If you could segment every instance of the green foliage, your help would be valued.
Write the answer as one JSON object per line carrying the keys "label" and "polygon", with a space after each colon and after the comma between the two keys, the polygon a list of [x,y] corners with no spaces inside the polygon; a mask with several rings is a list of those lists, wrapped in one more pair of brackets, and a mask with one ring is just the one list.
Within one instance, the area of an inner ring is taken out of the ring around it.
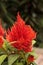
{"label": "green foliage", "polygon": [[23,65],[23,63],[19,62],[18,64],[18,62],[13,65]]}
{"label": "green foliage", "polygon": [[2,64],[5,59],[6,59],[7,55],[1,55],[0,58],[0,65]]}
{"label": "green foliage", "polygon": [[[29,55],[31,55],[35,57],[36,57],[36,55],[34,51],[26,53],[23,51],[16,50],[15,48],[11,47],[10,43],[5,40],[3,45],[1,49],[0,47],[0,65],[30,65],[28,64],[32,65],[31,64],[33,65],[33,63],[30,64],[27,60]],[[34,63],[34,65],[35,65],[35,64]]]}
{"label": "green foliage", "polygon": [[38,65],[34,62],[31,64],[36,65]]}
{"label": "green foliage", "polygon": [[27,59],[29,55],[30,55],[34,56],[35,60],[37,58],[37,54],[33,51],[31,52],[29,52],[25,54],[25,56]]}
{"label": "green foliage", "polygon": [[9,56],[8,59],[8,65],[12,65],[19,57],[19,55],[15,54],[13,56],[13,54]]}
{"label": "green foliage", "polygon": [[4,62],[0,65],[8,65],[8,62]]}

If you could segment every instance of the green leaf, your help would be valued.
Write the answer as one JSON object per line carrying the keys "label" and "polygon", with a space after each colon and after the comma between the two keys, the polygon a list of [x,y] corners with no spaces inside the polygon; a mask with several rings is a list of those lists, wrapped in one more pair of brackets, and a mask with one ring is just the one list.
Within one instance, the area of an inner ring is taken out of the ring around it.
{"label": "green leaf", "polygon": [[25,54],[25,56],[27,59],[29,55],[31,55],[35,57],[33,58],[37,58],[37,54],[33,51],[31,52],[29,52]]}
{"label": "green leaf", "polygon": [[5,53],[4,49],[2,48],[0,48],[0,55],[4,55]]}
{"label": "green leaf", "polygon": [[7,55],[1,55],[0,58],[0,65],[2,64],[5,59],[6,59]]}
{"label": "green leaf", "polygon": [[15,64],[17,65],[23,65],[23,63],[19,63],[21,62],[17,63]]}
{"label": "green leaf", "polygon": [[6,42],[4,42],[3,47],[6,51],[7,50],[6,46]]}
{"label": "green leaf", "polygon": [[33,65],[37,65],[34,61],[32,64]]}
{"label": "green leaf", "polygon": [[35,40],[32,40],[32,45],[33,45],[37,42]]}
{"label": "green leaf", "polygon": [[12,64],[14,65],[25,65],[21,62],[16,62],[14,63]]}
{"label": "green leaf", "polygon": [[37,58],[37,54],[33,51],[31,52],[29,52],[29,54],[35,57],[36,58]]}
{"label": "green leaf", "polygon": [[2,65],[8,65],[8,64],[7,60],[6,62],[3,62]]}
{"label": "green leaf", "polygon": [[8,65],[12,65],[19,57],[19,55],[15,54],[13,55],[9,55],[8,60]]}
{"label": "green leaf", "polygon": [[26,59],[28,58],[29,54],[30,53],[26,53],[25,55]]}
{"label": "green leaf", "polygon": [[3,46],[3,48],[7,51],[9,50],[7,49],[12,49],[11,45],[10,44],[10,43],[5,40]]}

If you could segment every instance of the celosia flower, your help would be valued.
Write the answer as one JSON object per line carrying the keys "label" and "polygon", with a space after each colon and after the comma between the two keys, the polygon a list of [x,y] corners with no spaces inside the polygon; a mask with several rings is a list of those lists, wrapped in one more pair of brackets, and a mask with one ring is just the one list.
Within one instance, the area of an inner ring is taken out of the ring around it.
{"label": "celosia flower", "polygon": [[34,57],[35,56],[30,55],[28,58],[28,62],[33,62],[35,60]]}
{"label": "celosia flower", "polygon": [[[17,16],[17,19],[13,26],[12,26],[11,31],[9,31],[9,33],[6,35],[6,38],[10,43],[12,43],[11,45],[19,50],[24,50],[25,52],[29,52],[32,51],[32,40],[36,38],[36,33],[33,30],[30,25],[26,25],[24,20],[20,17],[19,12]],[[13,43],[12,42],[13,42]]]}
{"label": "celosia flower", "polygon": [[2,47],[4,40],[3,41],[4,33],[5,32],[1,25],[0,23],[0,49]]}

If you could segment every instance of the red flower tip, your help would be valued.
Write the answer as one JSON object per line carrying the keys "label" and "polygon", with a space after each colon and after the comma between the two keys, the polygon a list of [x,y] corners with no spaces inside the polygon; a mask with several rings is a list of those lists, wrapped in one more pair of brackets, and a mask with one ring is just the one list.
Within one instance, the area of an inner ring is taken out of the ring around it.
{"label": "red flower tip", "polygon": [[[28,52],[32,51],[32,40],[36,38],[36,34],[34,30],[32,29],[30,25],[26,25],[24,20],[20,17],[19,13],[18,13],[16,22],[15,23],[12,27],[10,32],[6,35],[6,39],[10,42],[14,42],[16,43],[11,44],[11,45],[19,50],[25,50],[23,51]],[[15,42],[15,41],[16,41],[17,42]]]}
{"label": "red flower tip", "polygon": [[0,24],[0,36],[4,36],[5,31],[4,30]]}
{"label": "red flower tip", "polygon": [[0,49],[2,47],[4,40],[3,39],[5,31],[4,30],[2,27],[1,23],[0,26]]}
{"label": "red flower tip", "polygon": [[24,20],[23,20],[19,14],[20,14],[18,11],[17,16],[17,20],[16,20],[18,23],[25,24]]}

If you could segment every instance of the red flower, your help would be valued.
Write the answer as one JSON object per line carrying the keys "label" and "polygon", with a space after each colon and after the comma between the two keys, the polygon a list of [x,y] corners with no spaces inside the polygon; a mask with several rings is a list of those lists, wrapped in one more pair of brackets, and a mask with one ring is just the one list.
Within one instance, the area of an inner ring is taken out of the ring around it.
{"label": "red flower", "polygon": [[0,37],[0,49],[2,46],[4,41],[1,35]]}
{"label": "red flower", "polygon": [[34,55],[33,57],[32,55],[28,57],[28,61],[31,62],[35,61],[34,60]]}
{"label": "red flower", "polygon": [[0,23],[0,36],[4,36],[5,31],[4,30],[1,25]]}
{"label": "red flower", "polygon": [[0,49],[2,47],[4,40],[3,41],[4,34],[4,30],[0,24]]}
{"label": "red flower", "polygon": [[[11,31],[9,31],[9,33],[6,35],[6,38],[7,40],[12,43],[12,46],[20,50],[24,50],[25,52],[29,52],[32,51],[32,40],[36,38],[36,33],[34,32],[30,25],[26,25],[25,22],[20,16],[18,12],[17,19],[14,25],[12,26]],[[15,41],[16,41],[16,42]],[[12,43],[13,42],[13,43]]]}

